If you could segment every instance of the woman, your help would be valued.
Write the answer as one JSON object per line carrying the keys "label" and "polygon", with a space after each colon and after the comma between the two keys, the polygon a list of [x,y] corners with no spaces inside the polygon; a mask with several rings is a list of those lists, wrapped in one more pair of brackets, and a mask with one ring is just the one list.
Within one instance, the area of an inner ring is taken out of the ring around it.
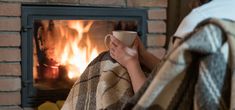
{"label": "woman", "polygon": [[[112,58],[114,59],[127,69],[128,72],[131,79],[134,92],[137,92],[144,83],[146,79],[145,75],[144,74],[140,67],[140,63],[142,63],[147,67],[150,69],[153,69],[155,65],[159,63],[161,61],[155,57],[151,54],[146,51],[143,46],[139,39],[136,39],[132,48],[130,48],[122,44],[119,40],[114,37],[111,37],[110,48],[110,53]],[[175,34],[174,35],[176,39],[175,38],[174,46],[178,46],[177,45],[181,38],[182,39],[189,33],[193,31],[197,24],[206,19],[211,17],[218,18],[226,19],[235,20],[235,12],[231,12],[233,9],[235,5],[235,0],[211,0],[213,1],[207,0],[196,0],[191,3],[193,4],[200,7],[193,9],[189,15],[185,17],[179,26]]]}

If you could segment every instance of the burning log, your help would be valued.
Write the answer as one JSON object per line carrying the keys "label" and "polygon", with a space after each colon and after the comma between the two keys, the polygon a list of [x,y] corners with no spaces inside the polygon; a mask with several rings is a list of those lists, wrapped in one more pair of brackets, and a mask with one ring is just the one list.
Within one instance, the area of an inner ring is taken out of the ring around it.
{"label": "burning log", "polygon": [[137,23],[138,25],[137,21],[120,21],[116,23],[114,27],[114,30],[119,30],[132,31],[137,31]]}

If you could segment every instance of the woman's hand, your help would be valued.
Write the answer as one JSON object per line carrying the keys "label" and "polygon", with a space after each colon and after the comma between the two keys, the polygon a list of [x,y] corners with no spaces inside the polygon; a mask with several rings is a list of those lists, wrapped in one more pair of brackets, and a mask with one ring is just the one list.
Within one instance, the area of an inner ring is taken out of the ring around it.
{"label": "woman's hand", "polygon": [[148,54],[148,53],[145,48],[139,37],[137,37],[135,41],[135,43],[137,46],[138,53],[139,57],[139,60],[142,64],[144,60],[144,56],[145,58],[146,54]]}
{"label": "woman's hand", "polygon": [[111,37],[110,48],[110,53],[111,57],[121,64],[123,66],[126,68],[128,68],[128,65],[131,64],[135,63],[139,63],[138,57],[137,42],[134,42],[134,44],[132,48],[129,47],[125,45],[120,41],[113,36]]}
{"label": "woman's hand", "polygon": [[132,84],[134,92],[136,93],[144,83],[146,79],[146,78],[140,66],[138,55],[138,49],[137,51],[138,46],[138,43],[136,39],[132,48],[131,48],[125,45],[120,41],[114,37],[112,35],[110,45],[110,54],[113,59],[114,59],[127,69],[128,72],[131,79]]}
{"label": "woman's hand", "polygon": [[160,62],[160,59],[159,59],[147,51],[146,50],[144,46],[139,37],[137,37],[137,40],[136,38],[135,43],[137,46],[138,51],[139,55],[139,59],[140,63],[145,65],[145,66],[151,70]]}

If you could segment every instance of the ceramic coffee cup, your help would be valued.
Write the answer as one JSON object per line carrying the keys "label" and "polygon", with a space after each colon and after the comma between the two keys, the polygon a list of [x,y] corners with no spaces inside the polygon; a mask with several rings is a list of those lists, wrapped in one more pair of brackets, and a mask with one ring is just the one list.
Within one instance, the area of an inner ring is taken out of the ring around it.
{"label": "ceramic coffee cup", "polygon": [[112,31],[112,34],[109,34],[105,36],[104,42],[106,47],[109,48],[110,37],[113,36],[115,37],[127,46],[131,46],[132,45],[134,41],[137,36],[137,32],[133,31]]}

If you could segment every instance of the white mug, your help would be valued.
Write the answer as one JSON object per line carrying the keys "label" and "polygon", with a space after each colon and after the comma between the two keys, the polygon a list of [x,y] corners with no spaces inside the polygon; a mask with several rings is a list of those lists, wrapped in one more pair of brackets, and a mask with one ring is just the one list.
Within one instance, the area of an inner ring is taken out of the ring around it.
{"label": "white mug", "polygon": [[136,38],[137,36],[137,32],[133,31],[112,31],[112,34],[109,34],[105,36],[104,42],[106,47],[109,48],[108,43],[109,45],[110,37],[113,36],[115,37],[127,46],[131,46]]}

